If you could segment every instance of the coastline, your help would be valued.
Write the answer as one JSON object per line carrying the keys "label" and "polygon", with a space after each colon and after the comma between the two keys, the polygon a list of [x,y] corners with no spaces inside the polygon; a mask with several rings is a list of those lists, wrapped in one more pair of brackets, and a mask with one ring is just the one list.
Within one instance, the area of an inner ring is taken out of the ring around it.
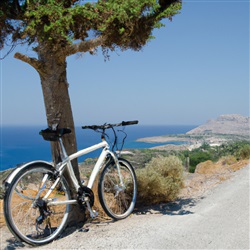
{"label": "coastline", "polygon": [[236,135],[230,134],[219,134],[205,133],[203,134],[192,134],[194,135],[189,134],[171,135],[157,136],[141,138],[137,139],[136,141],[140,142],[153,143],[166,143],[166,145],[162,145],[154,147],[151,147],[151,149],[170,150],[188,150],[190,151],[196,148],[200,148],[203,144],[207,144],[212,147],[219,146],[225,143],[230,142],[241,140],[248,140],[249,142],[249,137],[241,135],[235,134]]}
{"label": "coastline", "polygon": [[170,136],[172,135],[164,135],[162,136],[156,136],[150,137],[140,138],[135,141],[140,142],[153,143],[157,143],[174,142],[183,142],[183,143],[191,141],[190,140],[190,138],[189,138],[184,135],[176,135]]}
{"label": "coastline", "polygon": [[138,142],[157,143],[164,143],[171,144],[171,142],[182,142],[189,145],[189,149],[193,149],[201,146],[205,143],[211,146],[219,146],[224,143],[235,141],[243,140],[250,141],[249,126],[249,121],[250,117],[245,117],[241,115],[235,114],[229,115],[220,115],[216,120],[210,119],[204,124],[197,127],[189,131],[184,134],[175,134],[160,136],[156,136],[137,139]]}

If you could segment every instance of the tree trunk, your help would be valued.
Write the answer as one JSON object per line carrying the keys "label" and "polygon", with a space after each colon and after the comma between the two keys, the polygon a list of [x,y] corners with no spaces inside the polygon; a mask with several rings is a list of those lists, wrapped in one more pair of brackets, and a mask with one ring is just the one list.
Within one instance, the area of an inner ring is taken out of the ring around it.
{"label": "tree trunk", "polygon": [[[29,64],[35,68],[39,74],[41,82],[46,112],[48,126],[57,125],[61,128],[70,128],[72,132],[63,136],[63,142],[68,155],[77,152],[77,147],[74,122],[68,90],[69,85],[67,81],[66,70],[67,66],[65,53],[57,53],[46,47],[47,46],[43,44],[35,49],[38,55],[38,59],[32,58],[19,53],[15,53],[15,58],[19,59]],[[72,206],[72,211],[70,212],[69,225],[75,225],[84,220],[84,214],[79,208],[79,206]],[[59,150],[57,147],[57,143],[51,141],[51,149],[54,162],[60,162],[60,157]],[[80,177],[77,159],[72,162],[72,164],[74,171],[79,183],[80,183]],[[64,174],[72,191],[74,191],[74,186],[69,177],[69,173],[65,172]],[[72,198],[76,198],[75,196],[76,192],[72,192]]]}
{"label": "tree trunk", "polygon": [[[64,145],[68,154],[76,153],[77,147],[73,117],[69,95],[68,90],[68,84],[66,74],[66,59],[57,58],[57,57],[48,53],[48,54],[40,56],[40,62],[43,62],[43,73],[40,72],[41,83],[42,87],[45,106],[48,126],[56,125],[61,128],[70,128],[72,133],[64,136],[63,139]],[[56,147],[56,143],[52,142],[52,156],[54,161],[57,162],[59,161],[59,153]],[[73,164],[75,173],[80,182],[79,170],[76,162]]]}
{"label": "tree trunk", "polygon": [[[67,66],[66,59],[59,56],[58,57],[54,54],[52,55],[49,53],[43,51],[38,53],[39,57],[39,62],[41,62],[42,70],[39,70],[46,112],[48,126],[51,126],[55,124],[60,128],[70,128],[72,132],[69,134],[64,135],[63,140],[64,145],[66,150],[69,155],[77,151],[77,147],[74,122],[68,90],[69,85],[67,81],[66,70]],[[76,224],[79,222],[84,220],[84,215],[76,205],[71,213],[69,221],[70,225]],[[57,143],[51,141],[51,148],[53,160],[57,163],[61,160],[59,154],[59,149]],[[80,177],[77,158],[72,163],[72,164],[76,177],[80,184]],[[66,170],[64,174],[69,184],[72,191],[75,190],[70,178],[69,179],[69,174]],[[72,192],[72,194],[76,195],[76,192]]]}

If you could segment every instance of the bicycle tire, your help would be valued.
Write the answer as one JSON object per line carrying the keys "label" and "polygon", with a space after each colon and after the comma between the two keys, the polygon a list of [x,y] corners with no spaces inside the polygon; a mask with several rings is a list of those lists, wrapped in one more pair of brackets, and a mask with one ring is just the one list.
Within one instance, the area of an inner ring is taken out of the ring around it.
{"label": "bicycle tire", "polygon": [[137,185],[136,176],[133,168],[129,162],[125,159],[119,158],[118,160],[120,167],[120,171],[123,179],[124,187],[120,185],[118,169],[114,161],[111,161],[105,165],[99,179],[98,188],[98,193],[99,199],[103,209],[108,216],[116,220],[124,219],[130,215],[134,209],[136,201],[137,189]]}
{"label": "bicycle tire", "polygon": [[[37,206],[38,201],[43,204],[42,198],[48,190],[53,184],[55,179],[54,173],[54,169],[51,165],[42,163],[35,163],[26,167],[18,172],[7,188],[4,199],[4,214],[6,221],[6,223],[12,233],[20,240],[32,245],[41,245],[46,244],[52,241],[60,235],[66,225],[70,209],[70,205],[63,205],[49,206],[43,205]],[[61,201],[70,199],[70,189],[63,175],[57,185],[48,198],[54,201],[56,200]],[[44,185],[40,188],[42,179],[46,180],[45,181]],[[45,214],[44,218],[40,217]],[[38,195],[39,191],[38,190],[42,192]],[[39,196],[38,200],[36,196]]]}

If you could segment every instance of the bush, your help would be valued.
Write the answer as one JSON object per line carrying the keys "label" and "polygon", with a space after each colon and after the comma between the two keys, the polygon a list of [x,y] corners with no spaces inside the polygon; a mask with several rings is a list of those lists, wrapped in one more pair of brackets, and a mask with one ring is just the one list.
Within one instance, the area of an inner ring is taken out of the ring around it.
{"label": "bush", "polygon": [[250,145],[249,141],[236,141],[238,142],[229,143],[221,145],[220,150],[220,156],[224,156],[231,155],[235,156],[238,159],[236,160],[245,159],[249,159],[250,157]]}
{"label": "bush", "polygon": [[199,163],[204,162],[208,160],[212,160],[210,159],[212,158],[210,153],[208,152],[199,151],[195,151],[195,152],[190,153],[190,161],[189,161],[190,163],[189,172],[194,173],[196,167]]}
{"label": "bush", "polygon": [[138,194],[137,201],[139,204],[148,205],[171,201],[177,198],[178,193],[183,185],[183,168],[182,163],[176,156],[172,156],[164,157],[160,156],[151,160],[144,169],[139,169],[136,171],[138,186]]}
{"label": "bush", "polygon": [[248,144],[244,145],[243,145],[241,149],[239,151],[239,155],[240,159],[250,159],[250,145]]}
{"label": "bush", "polygon": [[224,165],[229,165],[233,164],[237,162],[237,159],[233,156],[229,155],[227,156],[223,156],[220,160],[223,166]]}

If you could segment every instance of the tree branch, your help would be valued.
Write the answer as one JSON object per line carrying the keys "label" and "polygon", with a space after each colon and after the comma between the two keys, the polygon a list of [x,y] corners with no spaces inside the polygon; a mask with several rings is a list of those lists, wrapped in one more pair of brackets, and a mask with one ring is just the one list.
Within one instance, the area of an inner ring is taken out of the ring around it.
{"label": "tree branch", "polygon": [[98,37],[87,41],[83,41],[77,44],[71,45],[67,51],[67,56],[72,55],[78,52],[85,52],[92,51],[97,48],[97,47],[102,45],[104,41],[104,38],[101,36]]}
{"label": "tree branch", "polygon": [[161,7],[161,11],[163,11],[168,8],[171,4],[176,3],[182,3],[182,0],[159,0],[159,3]]}
{"label": "tree branch", "polygon": [[41,62],[39,62],[36,58],[32,58],[17,52],[16,54],[15,52],[14,58],[18,59],[24,62],[29,64],[33,67],[38,71],[40,71],[42,66]]}

